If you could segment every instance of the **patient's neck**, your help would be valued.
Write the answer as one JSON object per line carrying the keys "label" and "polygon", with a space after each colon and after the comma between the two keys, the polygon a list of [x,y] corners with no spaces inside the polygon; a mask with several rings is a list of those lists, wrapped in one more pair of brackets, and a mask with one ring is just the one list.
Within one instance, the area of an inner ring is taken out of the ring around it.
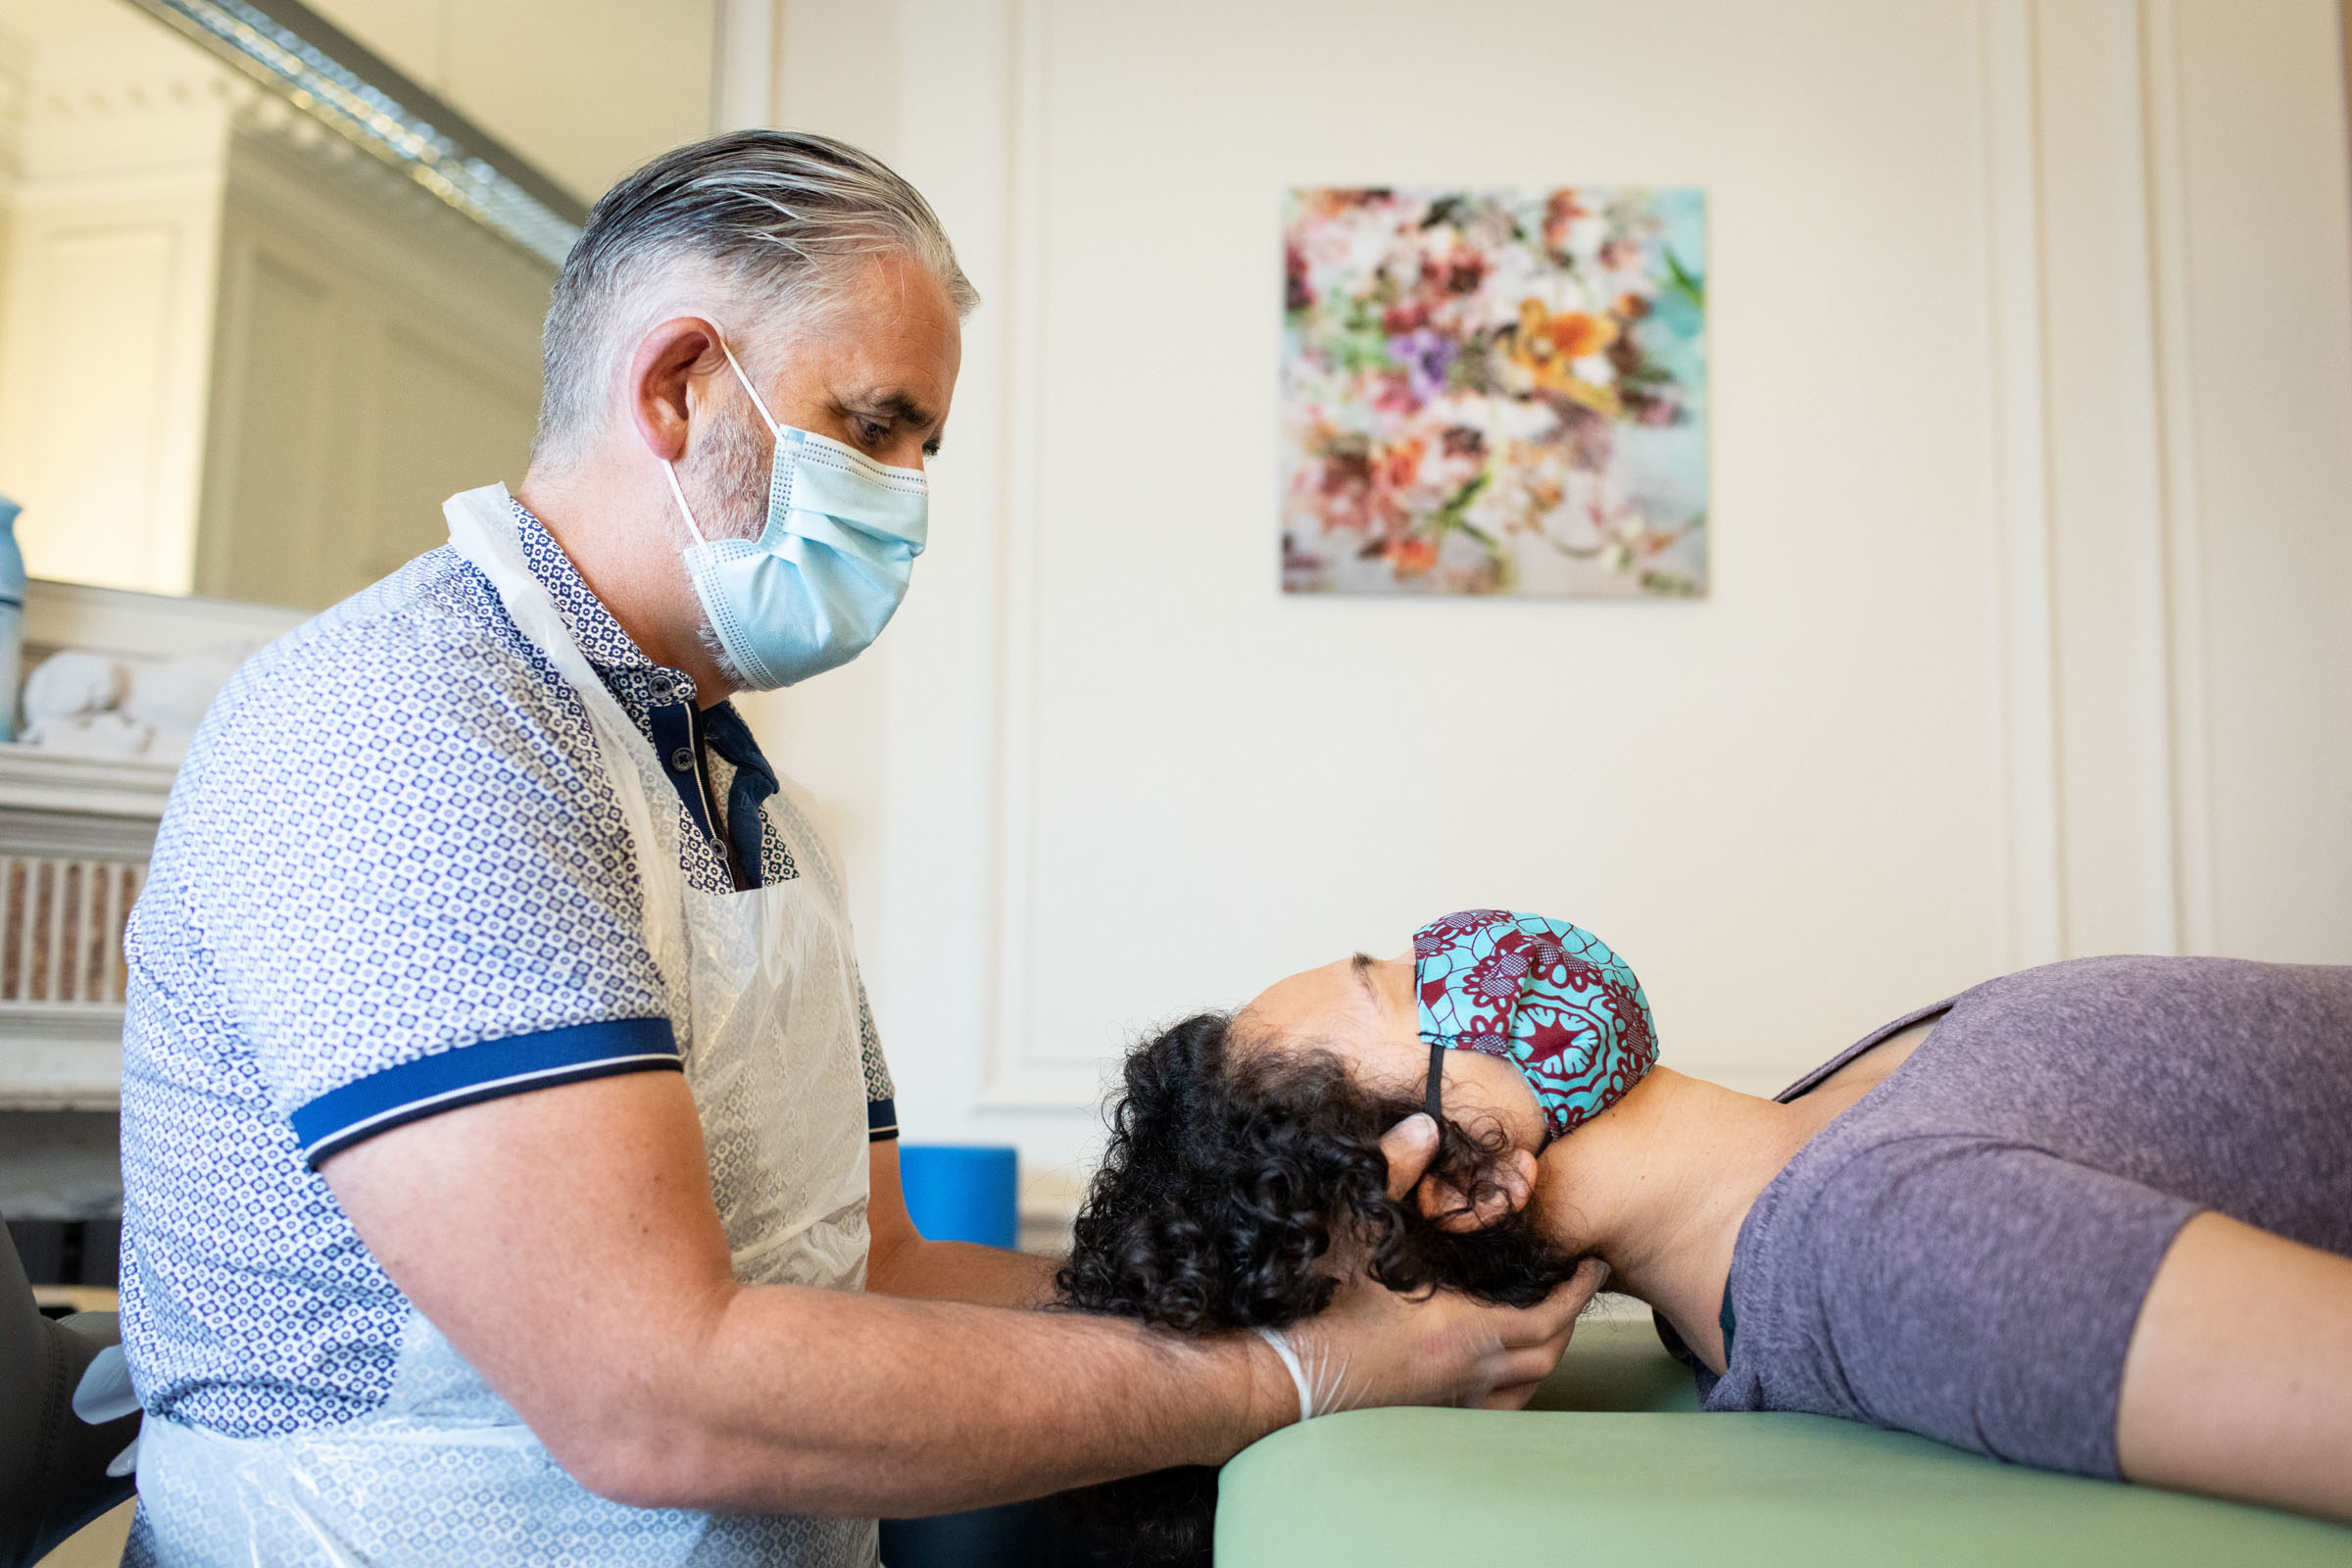
{"label": "patient's neck", "polygon": [[1758,1195],[1826,1118],[1802,1101],[1788,1106],[1661,1068],[1655,1068],[1603,1114],[1547,1147],[1540,1161],[1534,1212],[1554,1240],[1573,1250],[1596,1252],[1612,1269],[1608,1288],[1638,1297],[1668,1319],[1696,1355],[1720,1372],[1725,1362],[1718,1316],[1740,1226]]}

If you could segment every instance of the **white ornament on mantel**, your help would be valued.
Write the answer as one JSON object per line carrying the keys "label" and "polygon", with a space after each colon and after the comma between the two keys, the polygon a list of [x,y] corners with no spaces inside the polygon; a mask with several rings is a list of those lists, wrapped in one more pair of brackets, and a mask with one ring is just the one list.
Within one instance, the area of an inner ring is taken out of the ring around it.
{"label": "white ornament on mantel", "polygon": [[42,662],[26,680],[23,698],[24,743],[69,756],[135,759],[174,764],[184,758],[206,710],[251,648],[234,647],[200,650],[150,661],[84,649],[64,649]]}

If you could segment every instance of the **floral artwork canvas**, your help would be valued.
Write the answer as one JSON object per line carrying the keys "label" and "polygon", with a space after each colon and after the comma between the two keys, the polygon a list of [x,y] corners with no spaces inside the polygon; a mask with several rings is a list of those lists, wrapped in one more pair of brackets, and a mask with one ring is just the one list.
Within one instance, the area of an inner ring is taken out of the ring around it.
{"label": "floral artwork canvas", "polygon": [[1292,191],[1286,216],[1283,582],[1293,592],[1411,592],[1572,596],[1691,596],[1707,589],[1707,497],[1704,203],[1697,189],[1575,186],[1552,189],[1314,188]]}

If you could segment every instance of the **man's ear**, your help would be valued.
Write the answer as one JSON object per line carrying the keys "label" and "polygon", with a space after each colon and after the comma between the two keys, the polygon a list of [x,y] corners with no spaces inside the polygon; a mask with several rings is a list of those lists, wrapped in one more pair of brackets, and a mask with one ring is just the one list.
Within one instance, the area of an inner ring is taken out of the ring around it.
{"label": "man's ear", "polygon": [[718,331],[707,318],[684,317],[661,322],[641,337],[631,357],[624,385],[632,421],[641,440],[658,459],[674,463],[686,454],[689,422],[701,396],[700,382],[723,359]]}
{"label": "man's ear", "polygon": [[1437,1176],[1426,1177],[1419,1185],[1418,1196],[1424,1214],[1437,1222],[1442,1229],[1460,1235],[1493,1227],[1510,1214],[1522,1210],[1531,1198],[1537,1172],[1536,1156],[1529,1151],[1514,1149],[1498,1156],[1487,1174],[1488,1178],[1475,1204],[1458,1188]]}

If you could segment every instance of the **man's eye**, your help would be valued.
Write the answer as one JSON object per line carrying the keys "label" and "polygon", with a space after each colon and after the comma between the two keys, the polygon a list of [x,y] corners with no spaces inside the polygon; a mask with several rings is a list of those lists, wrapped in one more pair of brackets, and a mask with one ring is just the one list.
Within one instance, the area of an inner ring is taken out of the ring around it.
{"label": "man's eye", "polygon": [[857,423],[858,432],[861,440],[869,444],[878,444],[889,435],[889,425],[871,419],[858,418]]}

